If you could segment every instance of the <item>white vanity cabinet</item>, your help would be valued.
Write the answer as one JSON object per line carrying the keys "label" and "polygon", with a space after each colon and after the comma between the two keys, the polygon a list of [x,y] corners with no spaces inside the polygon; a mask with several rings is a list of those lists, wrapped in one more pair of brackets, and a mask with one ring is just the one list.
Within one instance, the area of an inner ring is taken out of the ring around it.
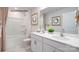
{"label": "white vanity cabinet", "polygon": [[44,35],[40,34],[38,36],[38,32],[37,34],[35,33],[34,35],[34,32],[31,36],[31,47],[32,51],[37,52],[79,52],[79,48],[71,45],[67,44],[66,43],[57,41],[58,40],[62,40],[59,38],[56,40],[55,38],[48,38],[47,36],[45,37]]}

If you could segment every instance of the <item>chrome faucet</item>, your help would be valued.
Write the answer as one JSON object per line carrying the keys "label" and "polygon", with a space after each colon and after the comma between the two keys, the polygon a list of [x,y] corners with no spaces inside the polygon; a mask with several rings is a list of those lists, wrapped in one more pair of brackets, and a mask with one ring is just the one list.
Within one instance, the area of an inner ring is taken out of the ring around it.
{"label": "chrome faucet", "polygon": [[63,28],[61,32],[60,31],[60,36],[63,37],[64,35],[63,36],[64,30]]}

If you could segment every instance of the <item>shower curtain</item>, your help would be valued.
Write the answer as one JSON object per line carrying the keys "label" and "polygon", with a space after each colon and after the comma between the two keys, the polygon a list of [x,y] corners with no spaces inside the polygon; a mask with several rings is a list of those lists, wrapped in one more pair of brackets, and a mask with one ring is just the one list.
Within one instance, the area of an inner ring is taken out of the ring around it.
{"label": "shower curtain", "polygon": [[1,16],[0,15],[2,22],[2,26],[1,39],[1,43],[0,41],[1,45],[1,51],[5,51],[5,38],[6,40],[5,36],[6,32],[5,31],[6,22],[8,13],[8,7],[0,7],[1,14],[0,12]]}

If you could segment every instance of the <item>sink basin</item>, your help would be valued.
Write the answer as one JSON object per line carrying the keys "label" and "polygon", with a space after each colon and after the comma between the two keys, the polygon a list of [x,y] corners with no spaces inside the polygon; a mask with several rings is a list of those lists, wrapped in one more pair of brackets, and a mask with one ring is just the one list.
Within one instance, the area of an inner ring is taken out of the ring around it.
{"label": "sink basin", "polygon": [[70,40],[72,38],[67,36],[60,37],[62,36],[52,36],[52,38],[55,38],[65,40]]}

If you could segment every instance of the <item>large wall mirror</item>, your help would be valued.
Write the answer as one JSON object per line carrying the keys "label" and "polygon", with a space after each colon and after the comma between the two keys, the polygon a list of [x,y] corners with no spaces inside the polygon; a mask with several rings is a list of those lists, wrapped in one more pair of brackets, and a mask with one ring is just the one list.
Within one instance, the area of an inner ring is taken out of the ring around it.
{"label": "large wall mirror", "polygon": [[[78,32],[79,28],[78,30],[79,24],[77,24],[76,20],[75,22],[76,18],[77,7],[64,7],[60,8],[56,7],[58,8],[50,7],[52,8],[49,7],[50,10],[53,9],[51,10],[53,11],[49,11],[46,13],[44,13],[45,17],[44,18],[45,26],[44,26],[47,31],[47,26],[52,25],[56,32],[59,32],[63,30],[61,29],[63,29],[65,33],[69,33],[78,34]],[[60,10],[55,10],[55,9],[59,9]],[[77,16],[77,18],[78,18],[78,17]]]}

